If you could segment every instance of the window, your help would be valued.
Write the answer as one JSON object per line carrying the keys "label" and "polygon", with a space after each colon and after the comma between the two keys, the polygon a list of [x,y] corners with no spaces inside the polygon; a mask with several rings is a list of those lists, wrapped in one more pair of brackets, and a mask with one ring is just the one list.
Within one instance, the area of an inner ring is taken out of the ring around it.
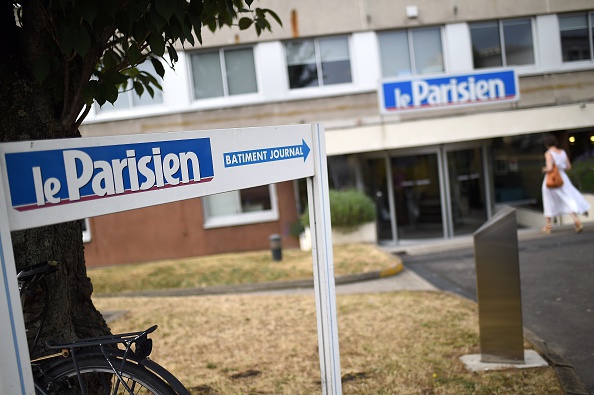
{"label": "window", "polygon": [[[144,106],[163,104],[163,93],[160,89],[155,88],[153,97],[145,90],[142,96],[140,98],[131,86],[130,82],[129,82],[126,90],[121,90],[116,101],[112,104],[108,102],[103,105],[98,111],[103,112],[108,112],[129,109]],[[140,71],[146,71],[155,77],[161,84],[161,79],[154,69],[150,61],[146,61],[136,67]]]}
{"label": "window", "polygon": [[197,53],[191,56],[192,73],[194,92],[194,96],[196,100],[245,94],[254,93],[258,91],[254,58],[253,47],[228,50],[221,49],[215,52]]}
{"label": "window", "polygon": [[226,226],[278,220],[278,212],[276,200],[275,188],[271,185],[266,185],[257,187],[250,188],[213,195],[202,198],[205,220],[205,228],[221,227]]}
{"label": "window", "polygon": [[330,37],[317,39],[292,41],[285,44],[288,69],[289,81],[290,89],[295,89],[307,87],[315,87],[346,83],[352,82],[350,59],[348,43],[347,37]]}
{"label": "window", "polygon": [[433,28],[423,28],[397,31],[383,32],[378,34],[381,59],[382,77],[392,77],[405,76],[413,74],[423,74],[444,72],[443,55],[441,37],[441,32],[439,27]]}
{"label": "window", "polygon": [[92,241],[91,240],[91,230],[89,220],[90,219],[86,218],[83,220],[82,229],[82,238],[84,243]]}
{"label": "window", "polygon": [[561,40],[562,56],[564,62],[568,62],[592,59],[592,49],[594,37],[594,13],[586,14],[587,13],[579,14],[559,15],[559,24]]}
{"label": "window", "polygon": [[535,61],[531,19],[512,19],[500,21],[491,21],[469,24],[472,45],[474,68],[478,69],[482,68],[523,65],[533,65]]}

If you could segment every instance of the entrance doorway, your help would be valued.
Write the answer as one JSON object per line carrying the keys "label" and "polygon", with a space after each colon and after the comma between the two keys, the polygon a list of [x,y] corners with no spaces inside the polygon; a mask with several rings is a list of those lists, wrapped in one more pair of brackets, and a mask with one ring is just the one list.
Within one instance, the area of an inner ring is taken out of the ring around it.
{"label": "entrance doorway", "polygon": [[448,173],[448,182],[451,213],[450,233],[454,236],[470,234],[477,230],[487,219],[486,201],[485,197],[486,191],[484,179],[482,147],[474,147],[474,148],[455,150],[447,152],[446,158]]}
{"label": "entrance doorway", "polygon": [[383,158],[374,158],[367,160],[369,173],[368,182],[376,202],[378,239],[380,243],[394,243],[435,238],[446,238],[473,233],[487,220],[488,196],[485,179],[483,145],[474,144],[470,146],[437,147],[429,150],[386,153]]}
{"label": "entrance doorway", "polygon": [[396,212],[397,235],[400,240],[434,238],[443,237],[443,222],[441,193],[438,160],[438,155],[434,153],[394,157],[390,159]]}

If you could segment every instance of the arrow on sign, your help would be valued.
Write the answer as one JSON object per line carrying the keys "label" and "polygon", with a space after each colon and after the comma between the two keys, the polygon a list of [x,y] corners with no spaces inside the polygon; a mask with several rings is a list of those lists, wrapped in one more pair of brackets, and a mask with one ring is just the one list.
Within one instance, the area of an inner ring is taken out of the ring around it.
{"label": "arrow on sign", "polygon": [[252,150],[223,153],[225,167],[234,167],[269,162],[299,158],[303,157],[304,163],[309,155],[310,149],[304,140],[302,138],[302,144],[298,145],[280,147],[266,148]]}

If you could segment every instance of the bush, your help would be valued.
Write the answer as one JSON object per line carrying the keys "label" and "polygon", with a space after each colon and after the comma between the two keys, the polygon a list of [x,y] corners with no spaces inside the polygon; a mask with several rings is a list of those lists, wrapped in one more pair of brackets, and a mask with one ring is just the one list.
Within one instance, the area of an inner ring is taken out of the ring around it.
{"label": "bush", "polygon": [[571,179],[573,184],[583,193],[594,193],[594,158],[589,158],[581,160],[576,160],[572,165],[572,169],[568,174]]}
{"label": "bush", "polygon": [[[344,231],[349,231],[365,223],[373,221],[376,215],[374,202],[365,194],[356,190],[343,190],[345,191],[329,190],[330,212],[332,227]],[[306,207],[305,213],[301,217],[301,221],[304,226],[309,226],[309,211]]]}

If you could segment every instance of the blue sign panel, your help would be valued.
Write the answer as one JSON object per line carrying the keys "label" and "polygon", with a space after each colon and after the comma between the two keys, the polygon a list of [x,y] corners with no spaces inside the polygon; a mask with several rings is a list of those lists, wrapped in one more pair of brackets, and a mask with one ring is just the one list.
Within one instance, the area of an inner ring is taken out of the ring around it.
{"label": "blue sign panel", "polygon": [[226,168],[269,162],[299,158],[303,158],[304,162],[309,155],[310,149],[303,139],[302,144],[298,145],[269,148],[224,153],[224,164]]}
{"label": "blue sign panel", "polygon": [[150,142],[110,146],[84,147],[72,149],[9,153],[5,154],[8,180],[10,187],[12,207],[19,211],[24,211],[63,204],[171,187],[211,181],[214,176],[214,169],[210,141],[209,137],[196,139]]}
{"label": "blue sign panel", "polygon": [[519,101],[519,92],[517,76],[514,70],[498,70],[494,71],[475,72],[467,74],[445,75],[437,77],[425,77],[421,76],[399,80],[383,81],[380,90],[382,98],[380,105],[383,113],[392,113],[410,110],[417,110],[455,106],[480,104],[507,101]]}

